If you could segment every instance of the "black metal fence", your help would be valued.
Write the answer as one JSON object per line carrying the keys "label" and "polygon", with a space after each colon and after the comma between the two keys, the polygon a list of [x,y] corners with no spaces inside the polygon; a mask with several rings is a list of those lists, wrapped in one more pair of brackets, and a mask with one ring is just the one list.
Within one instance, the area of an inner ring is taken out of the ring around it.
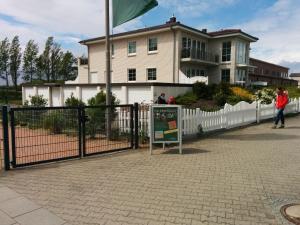
{"label": "black metal fence", "polygon": [[3,141],[3,135],[2,120],[2,106],[0,109],[0,122],[1,120],[0,129],[0,172],[4,167],[4,156]]}
{"label": "black metal fence", "polygon": [[[26,166],[37,164],[83,157],[134,148],[138,148],[138,128],[135,130],[135,125],[138,118],[137,107],[135,109],[133,105],[128,105],[106,106],[67,107],[29,107],[13,108],[9,109],[6,107],[1,107],[1,117],[2,121],[1,126],[0,160],[4,162],[6,169]],[[106,123],[109,115],[110,123]]]}

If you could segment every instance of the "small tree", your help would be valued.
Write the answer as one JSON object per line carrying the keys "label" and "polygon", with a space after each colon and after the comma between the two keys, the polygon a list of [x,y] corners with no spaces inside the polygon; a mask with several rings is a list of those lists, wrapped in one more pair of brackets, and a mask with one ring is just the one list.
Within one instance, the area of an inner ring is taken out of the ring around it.
{"label": "small tree", "polygon": [[21,55],[22,57],[21,50],[19,41],[19,37],[17,36],[16,35],[13,39],[11,44],[9,53],[10,57],[10,76],[11,74],[12,81],[17,91],[18,79],[20,75],[19,72],[19,70],[21,62]]}
{"label": "small tree", "polygon": [[65,104],[65,105],[69,107],[78,106],[85,106],[85,103],[77,98],[75,96],[74,98],[73,92],[70,97],[66,99]]}
{"label": "small tree", "polygon": [[71,52],[67,51],[63,56],[61,62],[60,69],[59,73],[61,78],[66,81],[67,80],[74,80],[77,76],[77,71],[76,67],[73,66],[77,64],[77,60],[76,59]]}
{"label": "small tree", "polygon": [[9,54],[10,44],[8,38],[5,38],[4,40],[0,42],[0,78],[4,80],[5,80],[7,88],[9,85],[9,72],[8,74],[9,66]]}
{"label": "small tree", "polygon": [[[106,117],[107,107],[105,107],[106,103],[106,95],[107,94],[102,91],[88,101],[88,105],[93,106],[102,106],[104,107],[87,108],[87,113],[89,120],[86,127],[87,132],[90,136],[91,138],[95,138],[97,133],[102,132],[100,133],[105,133],[106,123]],[[119,103],[115,97],[116,96],[112,96],[111,103],[112,101],[112,105],[115,105],[120,104]],[[115,115],[115,111],[114,107],[111,111],[112,117],[111,115],[111,119],[114,119]]]}
{"label": "small tree", "polygon": [[31,40],[28,42],[23,55],[23,75],[24,73],[23,79],[26,81],[30,81],[31,83],[35,74],[36,76],[37,68],[37,61],[38,49],[38,45],[32,40]]}

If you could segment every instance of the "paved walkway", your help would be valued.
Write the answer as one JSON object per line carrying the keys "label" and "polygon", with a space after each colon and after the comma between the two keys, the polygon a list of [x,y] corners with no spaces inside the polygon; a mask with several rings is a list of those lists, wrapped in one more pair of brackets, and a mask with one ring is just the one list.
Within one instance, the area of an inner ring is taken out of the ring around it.
{"label": "paved walkway", "polygon": [[66,163],[57,163],[49,166],[15,171],[3,174],[0,178],[1,183],[55,214],[70,224],[77,225],[86,224],[90,225],[103,224],[137,224],[158,225],[162,224],[211,225],[231,224],[238,225],[275,225],[290,224],[282,218],[279,212],[281,206],[288,203],[300,202],[300,117],[287,118],[287,129],[270,130],[271,124],[267,123],[225,133],[220,135],[184,145],[184,155],[179,155],[173,150],[164,152],[156,151],[154,156],[149,156],[148,151],[142,151],[90,159],[70,161]]}

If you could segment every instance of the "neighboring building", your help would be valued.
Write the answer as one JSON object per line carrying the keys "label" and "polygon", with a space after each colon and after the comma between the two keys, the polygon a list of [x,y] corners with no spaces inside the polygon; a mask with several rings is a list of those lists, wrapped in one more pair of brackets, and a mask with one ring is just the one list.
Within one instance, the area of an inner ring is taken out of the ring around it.
{"label": "neighboring building", "polygon": [[261,85],[265,86],[270,85],[276,86],[297,85],[297,81],[291,79],[290,80],[288,75],[289,73],[289,68],[279,65],[260,60],[252,58],[250,58],[250,64],[252,67],[249,72],[249,79],[251,84],[256,85]]}
{"label": "neighboring building", "polygon": [[[201,30],[195,29],[177,22],[174,16],[166,24],[112,35],[112,91],[121,102],[123,104],[138,102],[152,103],[160,94],[160,92],[165,92],[167,96],[183,94],[187,91],[192,89],[192,84],[197,81],[209,83],[214,83],[227,82],[233,84],[245,84],[249,83],[248,75],[250,66],[249,59],[250,44],[257,41],[259,39],[246,33],[239,29],[222,30],[214,32],[209,32],[205,29]],[[72,87],[75,91],[74,96],[85,99],[94,95],[97,90],[103,88],[106,80],[105,71],[105,37],[100,37],[79,42],[88,47],[88,60],[79,64],[79,74],[76,80],[71,82],[67,82],[62,88],[59,96],[63,95],[65,99],[70,93],[65,91]],[[24,90],[24,96],[26,99],[29,95]],[[59,104],[63,104],[61,99]]]}
{"label": "neighboring building", "polygon": [[290,78],[297,81],[298,83],[298,87],[300,87],[300,73],[291,73],[289,76]]}

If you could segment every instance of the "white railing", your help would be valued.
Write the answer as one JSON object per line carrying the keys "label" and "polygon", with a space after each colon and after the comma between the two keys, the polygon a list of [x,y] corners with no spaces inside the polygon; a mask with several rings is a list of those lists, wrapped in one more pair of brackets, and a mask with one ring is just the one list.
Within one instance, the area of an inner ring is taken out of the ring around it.
{"label": "white railing", "polygon": [[[255,101],[250,104],[246,102],[240,102],[234,106],[226,104],[222,110],[211,112],[206,112],[199,109],[183,109],[182,115],[183,129],[183,135],[194,135],[200,132],[208,132],[223,129],[229,129],[242,126],[248,125],[254,123],[258,123],[264,120],[274,118],[276,114],[276,109],[274,100],[271,104],[266,105]],[[148,110],[139,110],[139,127],[145,136],[149,134],[149,126],[150,116]],[[291,99],[289,103],[285,109],[285,114],[300,113],[300,98],[298,99]],[[120,123],[121,131],[125,131],[129,132],[129,124],[130,117],[129,112],[119,112],[119,119]]]}

